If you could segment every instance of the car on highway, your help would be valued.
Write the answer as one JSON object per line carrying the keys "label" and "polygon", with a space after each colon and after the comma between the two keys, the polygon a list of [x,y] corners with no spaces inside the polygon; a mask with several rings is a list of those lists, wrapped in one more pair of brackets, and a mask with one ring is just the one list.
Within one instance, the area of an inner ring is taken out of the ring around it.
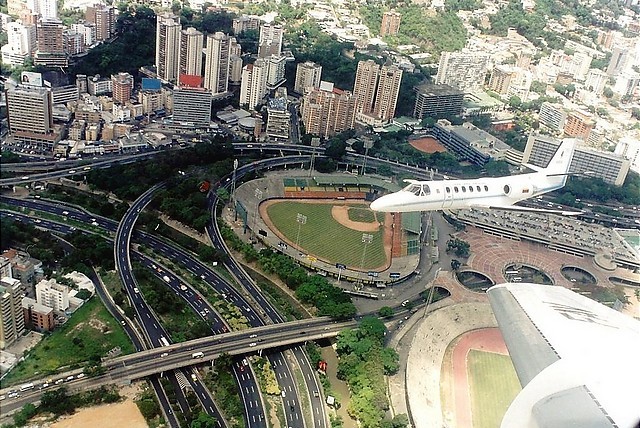
{"label": "car on highway", "polygon": [[78,171],[74,170],[69,170],[70,175],[71,174],[74,174]]}
{"label": "car on highway", "polygon": [[134,293],[139,293],[139,289],[136,287],[134,287]]}
{"label": "car on highway", "polygon": [[255,342],[253,342],[249,344],[249,347],[254,347],[258,344]]}
{"label": "car on highway", "polygon": [[68,211],[64,211],[63,210],[62,215],[66,216],[70,214],[69,213]]}

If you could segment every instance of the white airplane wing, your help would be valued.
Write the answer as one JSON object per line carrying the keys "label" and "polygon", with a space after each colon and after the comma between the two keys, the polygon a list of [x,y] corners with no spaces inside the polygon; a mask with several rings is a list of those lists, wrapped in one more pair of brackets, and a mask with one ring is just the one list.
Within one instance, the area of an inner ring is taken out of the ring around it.
{"label": "white airplane wing", "polygon": [[506,206],[496,205],[492,205],[472,204],[471,206],[472,208],[495,209],[508,211],[527,212],[533,212],[547,214],[553,214],[567,216],[573,216],[578,215],[584,213],[581,211],[569,211],[557,210],[545,209],[526,207],[514,205]]}
{"label": "white airplane wing", "polygon": [[495,286],[487,291],[491,305],[508,348],[523,389],[513,401],[503,419],[501,428],[526,427],[601,427],[640,428],[640,399],[638,393],[640,385],[640,322],[563,287],[520,283],[509,283]]}

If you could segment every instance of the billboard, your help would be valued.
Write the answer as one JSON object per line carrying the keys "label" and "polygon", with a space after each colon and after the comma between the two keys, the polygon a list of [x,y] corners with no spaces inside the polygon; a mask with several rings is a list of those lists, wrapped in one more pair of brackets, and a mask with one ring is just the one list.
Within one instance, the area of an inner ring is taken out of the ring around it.
{"label": "billboard", "polygon": [[21,78],[20,80],[22,85],[29,86],[36,86],[40,87],[43,86],[43,81],[42,74],[33,72],[23,71],[21,74]]}

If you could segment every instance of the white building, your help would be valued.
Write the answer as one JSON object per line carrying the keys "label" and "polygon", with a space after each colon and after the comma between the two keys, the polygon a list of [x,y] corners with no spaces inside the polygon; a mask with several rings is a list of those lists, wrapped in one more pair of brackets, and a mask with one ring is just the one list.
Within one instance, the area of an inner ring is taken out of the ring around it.
{"label": "white building", "polygon": [[86,46],[90,46],[96,42],[96,28],[95,24],[88,23],[76,23],[71,25],[71,30],[76,33],[82,35],[84,44]]}
{"label": "white building", "polygon": [[489,55],[482,52],[474,52],[467,50],[463,50],[459,52],[442,52],[436,78],[436,84],[446,84],[465,92],[472,92],[479,89],[484,82],[488,65]]}
{"label": "white building", "polygon": [[61,284],[58,284],[55,279],[46,280],[42,279],[36,286],[36,301],[40,304],[52,308],[56,311],[64,311],[69,308],[69,287]]}
{"label": "white building", "polygon": [[253,64],[249,64],[243,67],[240,91],[240,106],[246,105],[250,109],[255,109],[267,92],[268,59],[259,58]]}
{"label": "white building", "polygon": [[263,24],[260,29],[258,52],[258,58],[267,58],[272,55],[280,55],[281,52],[284,30],[281,25],[269,24]]}
{"label": "white building", "polygon": [[296,70],[296,75],[294,87],[294,91],[300,94],[304,94],[305,88],[309,87],[318,88],[320,84],[321,78],[322,66],[313,62],[308,61],[303,63],[298,63]]}
{"label": "white building", "polygon": [[271,55],[268,60],[267,82],[267,86],[272,89],[280,85],[285,82],[285,73],[286,57],[278,55]]}
{"label": "white building", "polygon": [[598,69],[590,69],[587,74],[585,84],[584,83],[585,88],[594,93],[598,95],[602,95],[604,88],[608,81],[609,77],[606,72]]}
{"label": "white building", "polygon": [[615,154],[621,156],[630,161],[630,169],[636,172],[636,173],[640,173],[640,139],[637,134],[633,136],[625,136],[619,140],[616,146],[615,150]]}
{"label": "white building", "polygon": [[213,96],[224,94],[228,93],[230,48],[230,37],[222,32],[218,32],[208,35],[207,39],[205,69],[205,75],[203,87],[211,91]]}
{"label": "white building", "polygon": [[555,131],[562,132],[567,118],[566,112],[562,106],[558,104],[548,103],[550,102],[544,102],[541,106],[539,114],[539,123]]}
{"label": "white building", "polygon": [[6,25],[6,29],[8,38],[8,42],[0,48],[2,57],[2,63],[12,66],[17,66],[22,65],[25,59],[32,55],[36,48],[36,25],[23,25],[17,22],[11,22]]}

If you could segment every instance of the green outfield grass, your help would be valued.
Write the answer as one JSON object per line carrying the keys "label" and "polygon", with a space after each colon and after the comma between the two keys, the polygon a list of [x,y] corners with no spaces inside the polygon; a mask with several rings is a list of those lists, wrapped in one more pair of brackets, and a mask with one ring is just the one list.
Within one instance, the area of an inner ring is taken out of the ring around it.
{"label": "green outfield grass", "polygon": [[[299,246],[307,253],[332,263],[342,263],[353,268],[360,269],[361,262],[364,270],[378,268],[385,264],[386,258],[384,253],[382,227],[379,231],[370,233],[373,237],[372,242],[366,246],[366,254],[362,240],[363,233],[346,227],[335,221],[331,214],[332,204],[307,203],[292,201],[281,201],[270,206],[267,210],[269,217],[278,231],[292,243],[296,242],[299,230]],[[375,221],[375,216],[368,209],[358,206],[355,212],[369,211],[369,214],[356,214],[359,221]],[[298,213],[307,216],[307,220],[305,224],[300,225],[296,220]],[[365,257],[362,264],[363,253]]]}
{"label": "green outfield grass", "polygon": [[468,354],[467,365],[469,372],[473,421],[473,428],[498,428],[508,407],[521,389],[514,367],[509,356],[471,349]]}

